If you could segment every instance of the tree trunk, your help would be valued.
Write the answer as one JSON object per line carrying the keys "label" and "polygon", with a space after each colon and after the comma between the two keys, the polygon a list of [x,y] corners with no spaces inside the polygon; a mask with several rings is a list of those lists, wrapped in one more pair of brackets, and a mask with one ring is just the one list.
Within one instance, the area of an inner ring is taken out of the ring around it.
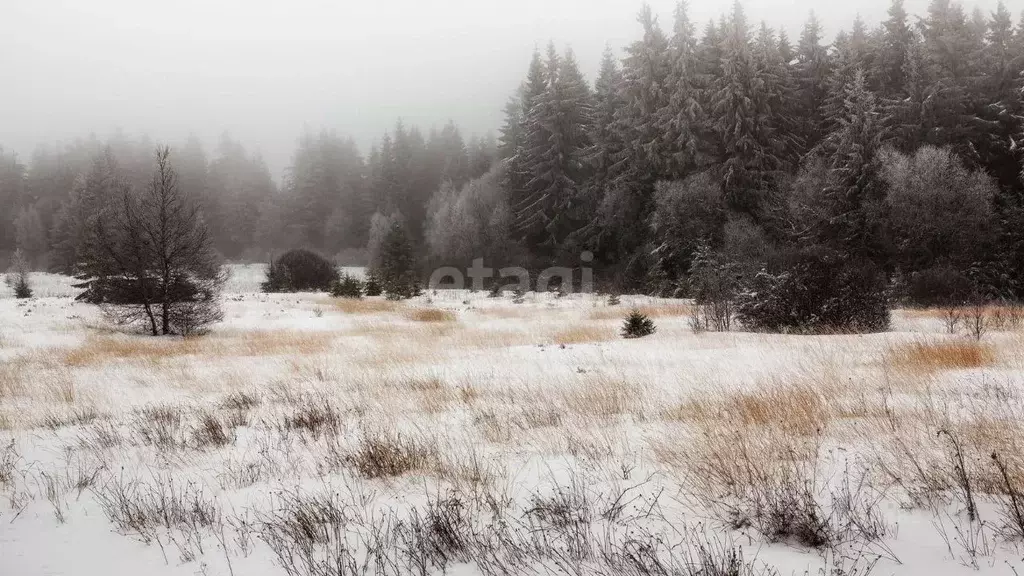
{"label": "tree trunk", "polygon": [[165,296],[164,302],[162,304],[161,317],[162,315],[162,332],[164,336],[170,334],[170,321],[169,323],[170,308]]}
{"label": "tree trunk", "polygon": [[149,319],[151,327],[152,335],[155,336],[159,335],[155,316],[149,303],[144,303],[144,309]]}

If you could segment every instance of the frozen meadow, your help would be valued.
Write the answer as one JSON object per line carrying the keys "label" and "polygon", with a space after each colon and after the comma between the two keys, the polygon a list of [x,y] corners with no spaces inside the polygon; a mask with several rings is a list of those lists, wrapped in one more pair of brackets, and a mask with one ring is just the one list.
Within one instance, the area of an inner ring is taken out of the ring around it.
{"label": "frozen meadow", "polygon": [[[333,299],[319,294],[260,294],[263,266],[237,266],[225,293],[225,320],[204,337],[184,340],[130,335],[110,327],[95,306],[75,303],[72,278],[36,274],[36,299],[17,300],[0,284],[0,575],[181,575],[528,574],[675,575],[818,574],[822,575],[1024,573],[1024,316],[1014,309],[985,310],[986,333],[980,341],[947,331],[942,310],[895,311],[891,331],[873,335],[796,336],[743,333],[693,333],[689,307],[681,301],[625,296],[617,307],[598,295],[527,294],[522,303],[482,292],[440,291],[401,302]],[[635,306],[651,315],[657,333],[634,341],[618,337],[622,317]]]}

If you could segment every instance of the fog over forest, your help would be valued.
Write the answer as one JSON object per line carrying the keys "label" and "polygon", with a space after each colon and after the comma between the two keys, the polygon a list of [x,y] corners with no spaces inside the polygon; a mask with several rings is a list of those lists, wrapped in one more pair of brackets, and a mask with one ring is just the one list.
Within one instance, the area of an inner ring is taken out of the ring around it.
{"label": "fog over forest", "polygon": [[[532,52],[551,41],[574,48],[582,70],[592,82],[597,73],[603,48],[608,44],[619,52],[637,37],[639,0],[527,0],[512,2],[453,0],[390,0],[378,2],[303,0],[284,2],[229,0],[186,0],[171,4],[142,0],[6,0],[0,10],[0,59],[7,74],[0,110],[0,144],[27,162],[35,147],[94,133],[103,138],[114,128],[174,144],[195,133],[211,151],[224,131],[264,157],[279,183],[302,131],[328,128],[355,139],[364,155],[397,118],[426,129],[454,119],[465,136],[498,130],[503,120],[502,105],[523,79]],[[811,9],[816,9],[827,40],[860,14],[870,28],[883,21],[889,1],[823,2],[816,0],[748,0],[743,3],[753,26],[762,20],[796,39]],[[728,4],[711,0],[693,0],[688,8],[698,29],[728,10]],[[662,27],[670,31],[675,0],[650,1]],[[964,10],[994,11],[998,0],[966,0]],[[926,14],[927,0],[908,0],[907,12],[919,16]],[[1006,6],[1017,15],[1024,3],[1012,0]]]}

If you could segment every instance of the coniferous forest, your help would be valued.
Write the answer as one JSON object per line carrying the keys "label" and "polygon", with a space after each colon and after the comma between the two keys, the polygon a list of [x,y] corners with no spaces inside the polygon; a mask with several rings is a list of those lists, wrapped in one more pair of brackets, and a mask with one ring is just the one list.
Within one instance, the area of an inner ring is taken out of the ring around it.
{"label": "coniferous forest", "polygon": [[[952,0],[933,0],[925,14],[908,14],[901,0],[894,0],[883,23],[871,29],[858,19],[829,39],[812,13],[797,39],[747,18],[739,1],[713,22],[692,22],[682,1],[672,22],[658,22],[646,5],[639,10],[635,42],[606,50],[597,78],[585,78],[571,49],[554,42],[525,62],[523,84],[504,104],[505,120],[494,135],[466,137],[454,123],[425,131],[397,120],[364,155],[352,140],[328,131],[302,136],[280,186],[257,154],[227,137],[208,153],[196,139],[170,152],[179,187],[200,203],[216,248],[226,259],[262,261],[289,248],[310,248],[349,264],[375,264],[385,233],[402,227],[423,277],[440,265],[467,267],[478,257],[491,267],[580,266],[582,252],[593,252],[595,276],[605,290],[707,298],[761,295],[746,311],[762,306],[781,284],[820,285],[868,308],[875,291],[910,304],[934,305],[967,298],[1020,299],[1024,294],[1024,18],[1001,5],[993,13],[969,12]],[[117,135],[42,148],[26,159],[0,153],[0,264],[17,250],[34,268],[75,273],[93,223],[125,183],[144,188],[152,175],[154,142]]]}

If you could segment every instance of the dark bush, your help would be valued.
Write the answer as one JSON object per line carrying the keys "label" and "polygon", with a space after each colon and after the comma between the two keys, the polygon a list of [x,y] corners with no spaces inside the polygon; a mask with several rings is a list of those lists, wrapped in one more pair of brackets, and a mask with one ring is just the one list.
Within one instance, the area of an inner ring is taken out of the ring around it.
{"label": "dark bush", "polygon": [[383,288],[380,281],[372,274],[368,275],[363,287],[365,296],[372,297],[380,296],[383,292]]}
{"label": "dark bush", "polygon": [[382,241],[379,268],[375,271],[379,276],[387,299],[392,300],[408,299],[416,295],[416,289],[415,262],[413,257],[411,243],[404,227],[400,222],[394,222]]}
{"label": "dark bush", "polygon": [[17,279],[14,286],[14,291],[16,299],[27,299],[32,297],[33,293],[29,283],[27,274],[20,274]]}
{"label": "dark bush", "polygon": [[291,292],[314,291],[329,291],[334,283],[339,280],[339,276],[333,264],[324,257],[312,251],[303,249],[295,249],[287,252],[271,262],[268,268],[266,281],[262,285],[263,292]]}
{"label": "dark bush", "polygon": [[837,254],[809,251],[797,256],[794,261],[785,271],[775,274],[765,271],[760,272],[738,298],[737,319],[750,330],[776,332],[830,333],[835,332],[878,332],[888,328],[890,320],[889,304],[885,276],[870,262],[851,261]]}
{"label": "dark bush", "polygon": [[918,306],[933,307],[957,306],[965,304],[975,291],[975,287],[967,275],[948,264],[939,264],[933,267],[913,273],[906,281],[903,297],[910,304]]}
{"label": "dark bush", "polygon": [[656,330],[654,323],[649,317],[638,310],[634,309],[629,313],[624,322],[621,333],[623,338],[631,339],[632,338],[639,338],[654,334]]}
{"label": "dark bush", "polygon": [[331,290],[332,297],[353,298],[357,299],[362,297],[363,293],[363,282],[360,280],[348,274],[344,274],[339,280],[332,285]]}

